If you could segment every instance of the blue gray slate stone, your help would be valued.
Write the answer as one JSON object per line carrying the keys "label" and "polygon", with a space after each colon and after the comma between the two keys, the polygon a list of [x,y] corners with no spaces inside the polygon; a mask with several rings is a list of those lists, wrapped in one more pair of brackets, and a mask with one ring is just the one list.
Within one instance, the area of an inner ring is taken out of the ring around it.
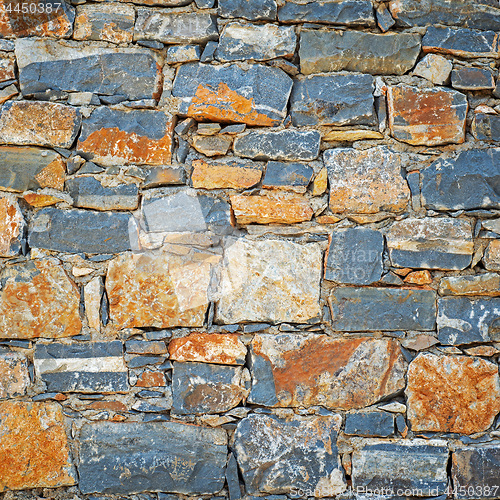
{"label": "blue gray slate stone", "polygon": [[167,52],[167,56],[166,61],[168,64],[177,63],[196,61],[200,60],[201,54],[201,47],[198,45],[173,45],[168,47]]}
{"label": "blue gray slate stone", "polygon": [[278,18],[281,23],[298,23],[303,22],[320,23],[347,26],[375,26],[375,22],[372,3],[370,0],[341,0],[336,2],[328,1],[319,2],[317,1],[312,1],[305,3],[297,3],[292,1],[288,1],[278,9]]}
{"label": "blue gray slate stone", "polygon": [[321,138],[319,131],[310,130],[286,129],[278,131],[269,130],[261,131],[251,131],[241,136],[237,137],[234,143],[233,149],[236,155],[258,160],[307,161],[314,160],[319,154],[319,150]]}
{"label": "blue gray slate stone", "polygon": [[277,15],[277,5],[276,0],[218,0],[218,14],[223,17],[228,18],[244,18],[250,20],[275,20]]}
{"label": "blue gray slate stone", "polygon": [[352,228],[335,231],[330,235],[330,242],[325,264],[325,279],[339,283],[367,285],[380,280],[383,272],[382,256],[384,251],[384,238],[381,232],[366,228]]}
{"label": "blue gray slate stone", "polygon": [[388,437],[394,435],[394,415],[386,412],[379,412],[373,411],[371,412],[347,413],[345,423],[344,433],[348,435],[379,437]]}
{"label": "blue gray slate stone", "polygon": [[500,115],[476,113],[472,125],[472,133],[477,140],[488,141],[500,141]]}
{"label": "blue gray slate stone", "polygon": [[438,299],[438,311],[437,320],[438,338],[441,344],[450,345],[460,345],[481,342],[487,342],[500,340],[500,334],[496,333],[500,326],[500,298],[483,298],[474,300],[467,297],[446,297]]}
{"label": "blue gray slate stone", "polygon": [[172,422],[130,423],[98,422],[83,426],[79,438],[80,445],[78,470],[80,479],[79,487],[82,493],[104,493],[124,495],[146,491],[159,491],[191,495],[214,494],[223,489],[227,454],[227,436],[224,430]]}
{"label": "blue gray slate stone", "polygon": [[376,18],[378,27],[384,32],[388,31],[395,23],[395,21],[386,5],[387,4],[380,4],[376,10]]}
{"label": "blue gray slate stone", "polygon": [[377,120],[374,108],[374,100],[373,93],[374,87],[372,75],[360,75],[332,74],[330,75],[319,75],[295,80],[290,99],[290,111],[293,125],[298,126],[321,125],[375,125]]}
{"label": "blue gray slate stone", "polygon": [[102,392],[107,393],[128,391],[128,372],[123,360],[123,347],[120,341],[106,342],[78,343],[69,345],[58,343],[42,344],[37,342],[34,353],[34,361],[37,378],[41,379],[46,384],[48,392]]}
{"label": "blue gray slate stone", "polygon": [[238,465],[235,457],[233,453],[230,453],[226,469],[226,479],[228,487],[230,500],[239,500],[241,497],[241,491],[238,472]]}
{"label": "blue gray slate stone", "polygon": [[297,189],[304,192],[311,181],[314,174],[314,169],[304,163],[290,162],[283,162],[271,161],[267,163],[266,170],[262,183],[262,187],[266,188]]}
{"label": "blue gray slate stone", "polygon": [[374,439],[364,441],[361,448],[353,452],[352,459],[352,468],[353,490],[361,493],[365,489],[372,490],[383,489],[387,496],[395,495],[399,498],[406,496],[405,489],[421,490],[422,492],[413,496],[421,496],[434,497],[445,493],[448,484],[447,471],[448,458],[449,454],[446,440],[426,440],[422,439],[402,440],[393,442]]}
{"label": "blue gray slate stone", "polygon": [[28,241],[30,247],[66,252],[102,253],[111,252],[115,253],[131,250],[131,243],[129,235],[130,228],[134,229],[132,216],[126,213],[112,212],[107,213],[81,210],[62,210],[54,208],[45,208],[36,213],[29,226]]}
{"label": "blue gray slate stone", "polygon": [[393,74],[402,75],[413,67],[420,52],[421,44],[420,35],[413,33],[401,33],[377,34],[359,31],[346,31],[342,32],[332,31],[306,30],[301,32],[299,52],[301,71],[305,75],[317,73],[346,70],[364,73],[388,75]]}
{"label": "blue gray slate stone", "polygon": [[329,297],[332,317],[332,328],[337,331],[369,331],[386,330],[390,331],[399,330],[407,330],[426,331],[435,329],[436,315],[436,294],[433,290],[411,289],[377,288],[361,287],[363,288],[346,287],[334,289]]}
{"label": "blue gray slate stone", "polygon": [[452,70],[451,75],[451,83],[454,88],[462,90],[492,90],[495,88],[495,84],[492,71],[486,68],[470,67],[459,67]]}
{"label": "blue gray slate stone", "polygon": [[500,208],[500,149],[490,148],[489,149],[464,151],[454,157],[446,159],[439,159],[432,163],[428,168],[421,170],[422,184],[422,203],[426,208],[436,210],[451,210],[487,208]]}

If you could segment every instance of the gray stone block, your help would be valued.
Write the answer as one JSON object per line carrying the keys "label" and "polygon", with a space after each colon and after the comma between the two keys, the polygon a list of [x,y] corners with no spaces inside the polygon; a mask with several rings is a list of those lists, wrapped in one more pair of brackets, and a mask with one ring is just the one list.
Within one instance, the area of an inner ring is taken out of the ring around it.
{"label": "gray stone block", "polygon": [[451,72],[451,82],[453,87],[460,90],[493,90],[495,87],[495,83],[492,71],[486,68],[468,67],[458,67]]}
{"label": "gray stone block", "polygon": [[228,18],[244,18],[250,20],[275,20],[277,15],[277,5],[276,0],[219,0],[218,5],[218,12],[220,16]]}
{"label": "gray stone block", "polygon": [[394,435],[394,416],[389,413],[372,411],[374,412],[347,413],[346,418],[344,432],[348,435],[379,437],[388,437]]}
{"label": "gray stone block", "polygon": [[476,113],[472,125],[472,133],[477,140],[488,141],[493,141],[497,142],[500,141],[500,115]]}
{"label": "gray stone block", "polygon": [[265,188],[271,188],[296,189],[304,192],[309,184],[314,174],[314,170],[306,164],[294,162],[290,163],[271,161],[267,163],[265,175],[261,185]]}

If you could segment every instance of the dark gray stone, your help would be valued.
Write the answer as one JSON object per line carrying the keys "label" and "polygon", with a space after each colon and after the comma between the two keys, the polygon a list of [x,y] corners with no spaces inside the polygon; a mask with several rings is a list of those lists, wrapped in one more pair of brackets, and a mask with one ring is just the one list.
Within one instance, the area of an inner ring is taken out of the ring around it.
{"label": "dark gray stone", "polygon": [[135,11],[125,3],[125,7],[118,7],[112,3],[109,4],[103,2],[99,5],[87,4],[77,8],[77,21],[75,29],[74,38],[78,40],[92,40],[99,41],[101,40],[115,43],[131,42],[134,29],[135,15]]}
{"label": "dark gray stone", "polygon": [[329,299],[332,312],[332,328],[337,331],[350,331],[407,330],[426,331],[435,329],[436,315],[436,293],[432,290],[410,289],[376,288],[361,288],[347,287],[334,289]]}
{"label": "dark gray stone", "polygon": [[308,74],[346,70],[374,74],[391,74],[402,75],[413,67],[420,52],[421,36],[413,33],[377,34],[359,31],[347,31],[343,32],[310,30],[301,31],[299,55],[302,74]]}
{"label": "dark gray stone", "polygon": [[349,26],[375,26],[375,22],[371,0],[342,0],[333,2],[332,1],[320,2],[315,1],[306,3],[296,3],[292,1],[288,1],[278,9],[278,18],[281,23],[294,23],[307,22]]}
{"label": "dark gray stone", "polygon": [[215,3],[215,0],[195,0],[195,2],[196,6],[200,9],[204,9],[213,8]]}
{"label": "dark gray stone", "polygon": [[208,13],[192,12],[170,12],[168,9],[160,10],[145,8],[138,8],[134,32],[134,40],[153,40],[165,43],[173,44],[184,43],[203,43],[208,41],[217,39],[218,35],[217,25],[215,16]]}
{"label": "dark gray stone", "polygon": [[45,208],[37,212],[30,223],[28,240],[30,247],[66,252],[76,253],[80,252],[89,253],[123,252],[131,249],[129,234],[131,227],[134,232],[133,219],[130,214],[113,212],[108,213],[80,210],[61,210],[54,208]]}
{"label": "dark gray stone", "polygon": [[150,365],[154,365],[160,363],[164,361],[165,357],[159,356],[153,356],[151,355],[147,356],[137,355],[139,356],[127,357],[127,364],[129,368],[141,368]]}
{"label": "dark gray stone", "polygon": [[438,338],[441,344],[450,345],[460,345],[481,342],[487,342],[500,340],[500,333],[497,333],[500,326],[500,298],[483,298],[474,300],[467,297],[446,297],[438,299],[438,311],[437,320]]}
{"label": "dark gray stone", "polygon": [[122,495],[146,491],[158,491],[180,493],[189,495],[214,494],[221,490],[224,484],[224,474],[227,456],[227,436],[226,431],[173,422],[129,423],[99,422],[83,425],[79,438],[80,446],[78,470],[80,479],[79,486],[82,493],[108,493]]}
{"label": "dark gray stone", "polygon": [[373,77],[369,75],[318,75],[299,80],[295,80],[290,99],[291,103],[290,110],[293,125],[298,126],[321,125],[375,125],[377,121],[374,108],[373,86]]}
{"label": "dark gray stone", "polygon": [[74,206],[82,208],[89,208],[97,210],[136,210],[139,200],[138,188],[136,184],[123,184],[113,187],[105,187],[98,180],[93,177],[78,177],[66,180],[66,188],[70,194],[74,201]]}
{"label": "dark gray stone", "polygon": [[364,441],[361,449],[355,450],[352,456],[353,480],[353,490],[362,493],[364,489],[384,491],[388,495],[394,495],[399,488],[403,492],[398,497],[405,496],[404,491],[408,489],[415,489],[411,496],[437,496],[446,492],[448,482],[447,473],[447,466],[449,453],[446,441],[417,439],[392,442],[374,439]]}
{"label": "dark gray stone", "polygon": [[201,56],[201,47],[197,45],[172,45],[167,50],[167,56],[166,61],[168,64],[188,62],[195,61],[199,61]]}
{"label": "dark gray stone", "polygon": [[228,487],[230,500],[239,500],[241,497],[241,492],[238,473],[238,467],[236,459],[233,453],[230,453],[226,469],[226,479]]}
{"label": "dark gray stone", "polygon": [[190,362],[181,363],[177,362],[173,366],[172,384],[173,398],[173,412],[180,414],[213,414],[225,412],[238,405],[241,401],[243,396],[242,377],[242,367],[236,367],[204,363]]}
{"label": "dark gray stone", "polygon": [[488,141],[500,141],[500,115],[485,114],[481,113],[476,113],[472,125],[472,132],[474,136],[477,140]]}
{"label": "dark gray stone", "polygon": [[495,31],[481,31],[462,28],[456,28],[434,27],[432,26],[428,28],[426,33],[422,40],[422,49],[426,52],[434,52],[454,55],[464,57],[498,57],[498,44]]}
{"label": "dark gray stone", "polygon": [[395,21],[390,12],[385,4],[380,4],[376,10],[376,18],[378,27],[384,32],[388,31],[391,27],[395,25]]}
{"label": "dark gray stone", "polygon": [[287,129],[278,131],[269,130],[263,131],[251,131],[243,135],[236,138],[233,147],[235,154],[239,156],[260,160],[304,161],[313,160],[318,157],[321,137],[318,131],[310,130]]}
{"label": "dark gray stone", "polygon": [[304,192],[311,181],[315,171],[308,165],[301,163],[287,163],[272,161],[267,163],[265,175],[261,185],[265,188],[302,188]]}
{"label": "dark gray stone", "polygon": [[468,67],[458,67],[451,72],[451,83],[454,88],[462,90],[491,90],[495,88],[495,84],[492,71],[486,68]]}
{"label": "dark gray stone", "polygon": [[422,203],[426,208],[436,210],[451,210],[487,208],[500,208],[500,149],[489,148],[491,149],[465,151],[452,158],[435,160],[428,168],[421,170],[422,184]]}
{"label": "dark gray stone", "polygon": [[202,62],[209,62],[214,60],[214,55],[216,50],[218,46],[218,42],[212,41],[208,41],[201,55],[200,60]]}
{"label": "dark gray stone", "polygon": [[340,283],[366,285],[379,281],[382,276],[383,268],[382,257],[384,250],[384,238],[381,232],[365,228],[352,228],[335,231],[330,235],[330,243],[325,265],[325,279]]}
{"label": "dark gray stone", "polygon": [[121,95],[130,100],[151,99],[158,93],[161,76],[161,69],[154,53],[146,49],[126,48],[105,48],[93,45],[83,46],[77,43],[61,42],[46,39],[22,38],[16,40],[16,55],[19,68],[19,78],[23,95],[30,95],[51,89],[56,91],[89,92],[106,95]]}
{"label": "dark gray stone", "polygon": [[402,414],[398,414],[396,417],[396,427],[399,433],[401,433],[403,436],[406,431],[407,431],[407,427],[406,423],[405,418]]}
{"label": "dark gray stone", "polygon": [[107,342],[79,343],[69,345],[57,343],[43,344],[37,342],[34,353],[34,361],[36,374],[46,385],[49,392],[128,392],[128,372],[123,360],[123,347],[120,341]]}
{"label": "dark gray stone", "polygon": [[144,189],[167,185],[178,185],[185,184],[186,180],[186,171],[181,167],[167,166],[161,167],[151,167],[147,169],[147,176],[142,185]]}
{"label": "dark gray stone", "polygon": [[172,406],[172,400],[171,393],[167,391],[168,397],[166,398],[156,398],[152,399],[147,402],[143,401],[138,401],[132,405],[132,409],[138,412],[147,413],[159,413],[171,410]]}
{"label": "dark gray stone", "polygon": [[388,437],[394,435],[394,416],[389,413],[372,411],[374,412],[350,413],[346,414],[345,428],[344,430],[345,434],[361,436],[382,437]]}
{"label": "dark gray stone", "polygon": [[275,20],[277,15],[277,7],[276,0],[218,0],[218,12],[220,16],[228,18],[244,18],[250,20]]}

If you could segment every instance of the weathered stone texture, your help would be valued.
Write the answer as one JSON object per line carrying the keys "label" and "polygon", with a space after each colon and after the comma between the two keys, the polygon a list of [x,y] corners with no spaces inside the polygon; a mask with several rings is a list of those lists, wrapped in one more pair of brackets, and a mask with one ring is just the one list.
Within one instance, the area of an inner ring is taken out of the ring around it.
{"label": "weathered stone texture", "polygon": [[301,193],[305,193],[307,188],[313,177],[314,173],[314,169],[305,163],[291,162],[283,162],[269,161],[266,166],[266,171],[262,183],[262,187],[269,189],[278,189],[289,190]]}
{"label": "weathered stone texture", "polygon": [[380,339],[374,340],[367,338],[345,339],[332,339],[325,335],[305,335],[282,334],[278,335],[256,335],[251,344],[251,359],[252,387],[249,399],[250,403],[268,406],[295,407],[319,405],[329,408],[347,410],[369,406],[384,398],[400,391],[405,385],[404,377],[406,369],[406,364],[398,342],[391,339]]}
{"label": "weathered stone texture", "polygon": [[267,322],[289,322],[304,323],[311,319],[318,317],[321,313],[319,303],[321,265],[322,253],[317,244],[302,245],[292,242],[276,240],[254,241],[242,239],[227,239],[219,291],[220,297],[217,309],[217,320],[226,323],[234,323],[242,321]]}
{"label": "weathered stone texture", "polygon": [[373,411],[369,412],[359,412],[346,414],[345,434],[351,435],[375,437],[388,437],[394,435],[394,416],[386,412]]}
{"label": "weathered stone texture", "polygon": [[358,31],[347,31],[343,32],[310,30],[301,31],[299,55],[302,74],[307,74],[346,70],[375,74],[394,74],[401,75],[413,67],[420,52],[421,37],[417,34],[409,33],[396,34],[392,33],[382,35]]}
{"label": "weathered stone texture", "polygon": [[27,358],[21,354],[16,352],[0,352],[0,399],[16,397],[24,395],[30,383],[30,379],[28,371]]}
{"label": "weathered stone texture", "polygon": [[79,308],[80,296],[78,290],[57,260],[49,258],[35,260],[6,267],[0,275],[2,286],[0,294],[0,337],[17,339],[54,338],[69,337],[80,333],[81,325],[79,314]]}
{"label": "weathered stone texture", "polygon": [[0,477],[0,491],[29,489],[34,488],[53,488],[63,486],[70,486],[76,484],[76,473],[72,464],[69,449],[61,408],[57,403],[35,403],[16,401],[5,401],[0,403],[0,469],[2,473]]}
{"label": "weathered stone texture", "polygon": [[129,423],[99,422],[84,425],[80,434],[79,488],[84,494],[96,492],[126,495],[146,491],[163,491],[187,494],[214,494],[221,490],[224,484],[224,472],[227,456],[227,434],[221,429],[214,429],[174,422]]}
{"label": "weathered stone texture", "polygon": [[5,196],[0,196],[0,257],[11,257],[17,255],[21,252],[25,237],[25,224],[23,216],[18,203],[15,199]]}
{"label": "weathered stone texture", "polygon": [[440,55],[436,54],[427,54],[416,66],[413,72],[413,74],[424,78],[438,85],[443,85],[448,82],[453,66],[452,62]]}
{"label": "weathered stone texture", "polygon": [[244,18],[250,20],[275,20],[277,15],[277,5],[276,0],[247,0],[243,1],[237,0],[220,0],[218,3],[218,12],[220,16],[228,18]]}
{"label": "weathered stone texture", "polygon": [[402,176],[401,171],[405,164],[403,158],[400,154],[392,152],[384,146],[362,150],[347,148],[330,149],[324,152],[324,161],[327,168],[330,186],[330,209],[335,213],[351,213],[374,214],[380,211],[397,213],[401,212],[406,208],[410,195],[409,187]]}
{"label": "weathered stone texture", "polygon": [[281,419],[272,415],[259,415],[253,414],[242,420],[237,427],[235,441],[235,451],[248,494],[277,494],[292,493],[296,491],[314,491],[316,496],[322,497],[326,496],[330,497],[346,491],[347,487],[336,444],[336,436],[342,420],[339,415],[312,417],[295,417],[289,420]]}
{"label": "weathered stone texture", "polygon": [[472,296],[476,295],[481,296],[496,296],[500,295],[500,275],[493,273],[486,273],[473,276],[454,276],[442,278],[439,285],[439,293],[442,295],[468,295]]}
{"label": "weathered stone texture", "polygon": [[473,134],[476,139],[484,141],[500,141],[500,115],[478,113],[475,114],[471,129]]}
{"label": "weathered stone texture", "polygon": [[464,356],[438,356],[428,353],[422,353],[410,365],[408,371],[408,384],[406,392],[408,403],[408,415],[413,431],[450,432],[469,434],[483,431],[490,427],[500,409],[500,382],[497,365],[483,359]]}
{"label": "weathered stone texture", "polygon": [[389,124],[392,136],[396,139],[412,145],[422,145],[433,146],[451,143],[463,143],[465,139],[466,116],[468,107],[467,97],[457,91],[441,88],[421,89],[414,87],[402,85],[388,88],[388,102]]}
{"label": "weathered stone texture", "polygon": [[241,190],[249,188],[259,183],[262,176],[263,165],[259,163],[255,163],[251,161],[243,161],[234,159],[208,162],[204,160],[196,160],[192,162],[193,171],[191,178],[193,183],[193,187],[204,189],[223,189],[227,188]]}
{"label": "weathered stone texture", "polygon": [[492,90],[495,88],[495,84],[493,74],[491,70],[485,68],[467,67],[459,67],[451,72],[451,82],[453,87],[460,90]]}

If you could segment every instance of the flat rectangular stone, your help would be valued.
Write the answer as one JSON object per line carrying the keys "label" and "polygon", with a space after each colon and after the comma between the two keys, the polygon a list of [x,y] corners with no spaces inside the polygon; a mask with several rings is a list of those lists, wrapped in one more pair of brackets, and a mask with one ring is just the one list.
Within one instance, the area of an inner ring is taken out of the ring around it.
{"label": "flat rectangular stone", "polygon": [[374,107],[374,99],[373,94],[374,84],[372,75],[349,75],[343,74],[333,75],[319,75],[295,80],[291,95],[291,106],[290,111],[293,125],[297,126],[320,125],[374,125],[378,123]]}
{"label": "flat rectangular stone", "polygon": [[438,496],[445,493],[448,485],[447,466],[449,453],[446,440],[430,440],[418,439],[390,441],[375,439],[368,439],[363,441],[361,448],[354,451],[352,458],[352,465],[353,489],[361,494],[365,490],[375,490],[388,492],[389,496],[409,489],[413,496]]}
{"label": "flat rectangular stone", "polygon": [[321,137],[320,132],[313,130],[285,129],[278,131],[269,130],[261,131],[250,131],[243,135],[237,137],[233,145],[233,149],[236,155],[259,160],[304,161],[308,161],[316,159],[319,154]]}
{"label": "flat rectangular stone", "polygon": [[[337,434],[341,424],[341,415],[304,417],[298,416],[289,419],[279,418],[274,415],[251,414],[239,422],[235,435],[235,451],[239,467],[243,477],[247,493],[251,495],[267,495],[268,499],[281,499],[287,493],[294,497],[298,492],[302,498],[313,492],[318,496],[333,497],[347,490],[347,486],[336,443]],[[268,494],[281,494],[271,496]]]}
{"label": "flat rectangular stone", "polygon": [[365,412],[347,413],[344,433],[350,435],[378,437],[388,437],[394,435],[395,427],[394,417],[391,413],[372,411],[370,412]]}
{"label": "flat rectangular stone", "polygon": [[194,188],[209,189],[233,189],[240,190],[247,189],[254,186],[260,182],[262,176],[263,164],[245,160],[240,160],[235,158],[208,162],[202,159],[193,161],[192,164],[193,169],[191,177]]}
{"label": "flat rectangular stone", "polygon": [[162,491],[189,495],[216,494],[224,487],[224,473],[227,457],[227,436],[224,430],[172,422],[130,423],[98,422],[83,425],[79,438],[80,445],[78,471],[80,480],[79,487],[82,493],[107,493],[124,495],[146,491]]}
{"label": "flat rectangular stone", "polygon": [[262,183],[262,187],[269,189],[279,189],[292,190],[297,192],[304,193],[313,178],[314,172],[313,168],[306,164],[294,162],[281,162],[271,161],[267,163],[266,170]]}
{"label": "flat rectangular stone", "polygon": [[317,244],[301,245],[290,241],[272,240],[255,241],[244,239],[226,238],[222,275],[219,287],[220,298],[216,312],[216,320],[227,325],[242,322],[267,322],[274,323],[285,322],[304,323],[320,315],[319,298],[322,252]]}
{"label": "flat rectangular stone", "polygon": [[82,129],[77,146],[78,151],[89,155],[94,162],[107,166],[129,164],[162,165],[171,163],[173,125],[174,123],[171,115],[162,111],[142,110],[123,111],[104,107],[95,108],[90,117],[83,120]]}
{"label": "flat rectangular stone", "polygon": [[156,341],[134,340],[130,340],[125,342],[127,353],[139,354],[158,355],[164,354],[168,353],[168,349],[164,341]]}
{"label": "flat rectangular stone", "polygon": [[498,35],[493,31],[481,31],[462,28],[454,28],[436,27],[432,26],[428,28],[426,33],[422,40],[422,50],[426,53],[432,52],[437,53],[448,54],[460,57],[489,57],[496,58],[500,57],[500,49],[498,43]]}
{"label": "flat rectangular stone", "polygon": [[451,218],[428,218],[422,219],[408,218],[403,220],[394,222],[386,234],[388,248],[392,265],[396,267],[454,270],[462,270],[470,265],[474,249],[471,223],[467,220]]}
{"label": "flat rectangular stone", "polygon": [[281,57],[292,57],[295,51],[297,40],[294,29],[290,27],[286,27],[269,24],[259,25],[236,23],[228,23],[224,28],[220,36],[218,47],[215,53],[216,59],[222,62],[226,62],[240,60],[248,60],[263,61]]}
{"label": "flat rectangular stone", "polygon": [[167,50],[167,56],[166,61],[168,64],[190,62],[195,61],[199,61],[201,57],[201,49],[199,45],[193,45],[179,45],[169,46]]}
{"label": "flat rectangular stone", "polygon": [[478,90],[493,90],[495,87],[495,83],[492,71],[486,68],[468,67],[458,67],[451,72],[451,82],[453,87],[460,90],[469,90],[473,91]]}
{"label": "flat rectangular stone", "polygon": [[16,57],[19,69],[19,79],[23,95],[26,96],[51,90],[70,92],[87,92],[107,96],[120,96],[124,99],[134,100],[159,98],[161,91],[162,72],[157,55],[151,50],[125,47],[115,48],[105,48],[98,45],[82,45],[77,42],[65,42],[32,38],[16,39]]}
{"label": "flat rectangular stone", "polygon": [[299,53],[301,72],[306,75],[310,74],[346,70],[374,74],[403,74],[413,67],[420,52],[421,35],[410,33],[400,33],[376,34],[359,31],[334,31],[305,30],[301,32]]}
{"label": "flat rectangular stone", "polygon": [[327,169],[330,188],[329,206],[332,212],[339,213],[375,214],[381,212],[401,213],[407,207],[410,197],[410,190],[407,183],[401,174],[406,164],[404,156],[390,150],[383,145],[365,150],[361,150],[350,148],[338,148],[326,150],[323,155],[324,162]]}
{"label": "flat rectangular stone", "polygon": [[0,195],[0,257],[12,257],[17,255],[21,252],[22,248],[25,243],[25,235],[26,225],[19,205],[14,197]]}
{"label": "flat rectangular stone", "polygon": [[406,330],[428,331],[435,329],[436,317],[436,294],[433,290],[382,288],[346,288],[334,288],[329,299],[332,316],[332,329],[339,331],[370,331],[385,330],[389,331]]}
{"label": "flat rectangular stone", "polygon": [[497,322],[500,317],[500,298],[491,298],[471,299],[467,297],[447,297],[438,299],[438,311],[437,320],[438,338],[441,343],[447,345],[460,345],[478,342],[488,342],[500,339],[499,333],[495,333],[498,328]]}
{"label": "flat rectangular stone", "polygon": [[349,410],[369,406],[401,390],[405,385],[406,364],[398,342],[394,340],[361,338],[351,339],[333,339],[326,335],[307,334],[299,336],[292,333],[275,335],[258,334],[253,338],[250,349],[250,368],[252,376],[252,386],[248,401],[253,404],[266,406],[289,407],[305,407],[319,405],[332,409]]}
{"label": "flat rectangular stone", "polygon": [[398,140],[413,145],[436,146],[451,143],[461,144],[465,141],[466,118],[468,107],[467,97],[463,94],[453,90],[444,88],[431,88],[423,89],[402,85],[388,88],[388,103],[389,125],[392,136]]}
{"label": "flat rectangular stone", "polygon": [[177,166],[163,166],[159,167],[151,167],[147,169],[147,176],[142,185],[143,189],[167,185],[174,185],[185,184],[186,174],[184,168]]}
{"label": "flat rectangular stone", "polygon": [[420,171],[422,184],[421,191],[422,203],[426,208],[436,210],[450,210],[490,208],[500,208],[500,149],[494,148],[479,150],[472,150],[461,152],[449,158],[436,160],[428,167]]}
{"label": "flat rectangular stone", "polygon": [[286,116],[288,100],[292,87],[292,79],[280,69],[258,64],[253,65],[247,69],[243,69],[234,64],[224,66],[196,63],[188,63],[180,67],[174,80],[172,94],[181,100],[179,111],[184,115],[200,120],[223,122],[244,123],[249,125],[272,126],[280,124]]}
{"label": "flat rectangular stone", "polygon": [[136,230],[134,226],[132,217],[129,213],[109,212],[98,212],[82,210],[62,210],[54,208],[45,208],[38,211],[31,221],[29,228],[28,241],[31,248],[42,248],[64,252],[106,253],[111,252],[122,252],[131,249],[130,230],[134,235]]}
{"label": "flat rectangular stone", "polygon": [[91,393],[96,392],[111,393],[128,391],[128,371],[123,359],[123,347],[120,341],[97,342],[67,345],[58,343],[42,344],[37,342],[34,353],[34,362],[36,376],[45,383],[49,392],[74,392]]}
{"label": "flat rectangular stone", "polygon": [[257,20],[275,20],[277,16],[277,5],[276,0],[220,0],[218,3],[218,14],[223,17],[228,18],[243,18],[254,21]]}
{"label": "flat rectangular stone", "polygon": [[310,1],[306,3],[297,3],[293,1],[287,1],[278,9],[278,18],[281,23],[299,23],[303,22],[320,23],[345,26],[375,26],[375,20],[371,1],[367,0],[342,0],[340,1],[326,1],[322,2]]}
{"label": "flat rectangular stone", "polygon": [[0,399],[12,398],[18,396],[24,396],[30,384],[30,378],[28,370],[28,360],[26,356],[16,352],[4,352],[0,350]]}
{"label": "flat rectangular stone", "polygon": [[474,117],[471,129],[472,133],[477,140],[497,142],[500,141],[500,115],[477,113]]}
{"label": "flat rectangular stone", "polygon": [[81,117],[79,111],[73,107],[55,103],[27,101],[11,101],[2,106],[0,117],[0,143],[4,144],[46,146],[67,148],[71,147],[80,129],[81,123]]}
{"label": "flat rectangular stone", "polygon": [[60,406],[56,403],[36,403],[16,401],[5,401],[0,403],[0,469],[2,473],[0,477],[0,493],[9,490],[20,490],[36,488],[54,488],[64,486],[71,486],[77,484],[77,475],[72,462],[63,414]]}
{"label": "flat rectangular stone", "polygon": [[493,273],[486,273],[470,276],[457,276],[445,277],[440,280],[439,287],[439,295],[445,295],[496,296],[500,296],[500,275]]}

